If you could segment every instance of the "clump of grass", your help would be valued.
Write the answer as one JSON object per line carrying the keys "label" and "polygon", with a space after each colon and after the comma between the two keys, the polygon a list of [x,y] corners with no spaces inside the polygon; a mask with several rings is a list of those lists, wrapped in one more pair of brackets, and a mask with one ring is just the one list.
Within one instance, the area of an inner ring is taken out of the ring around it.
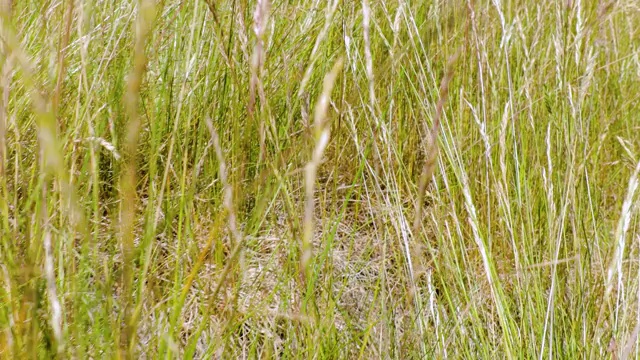
{"label": "clump of grass", "polygon": [[629,358],[638,355],[640,300],[638,165],[638,28],[640,13],[624,2],[600,4],[578,1],[545,3],[529,1],[371,2],[204,1],[187,5],[177,1],[98,2],[89,0],[45,2],[2,1],[0,17],[0,358],[103,357],[194,358]]}

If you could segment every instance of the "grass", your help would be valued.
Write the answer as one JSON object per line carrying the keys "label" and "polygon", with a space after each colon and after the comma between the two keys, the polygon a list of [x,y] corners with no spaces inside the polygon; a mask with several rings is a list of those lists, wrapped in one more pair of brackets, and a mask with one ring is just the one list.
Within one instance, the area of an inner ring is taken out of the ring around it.
{"label": "grass", "polygon": [[640,304],[640,196],[637,188],[640,175],[640,8],[632,1],[453,1],[449,2],[373,1],[104,1],[82,0],[2,1],[0,12],[0,358],[34,358],[470,358],[639,358]]}

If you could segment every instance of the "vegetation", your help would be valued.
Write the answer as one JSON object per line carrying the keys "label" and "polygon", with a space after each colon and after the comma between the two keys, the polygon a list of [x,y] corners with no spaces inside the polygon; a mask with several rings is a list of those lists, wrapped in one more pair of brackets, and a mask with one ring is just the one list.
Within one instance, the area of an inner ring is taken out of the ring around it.
{"label": "vegetation", "polygon": [[0,358],[345,358],[469,358],[637,358],[640,323],[640,173],[640,9],[635,1],[473,1],[206,0],[190,1],[1,0],[0,13]]}

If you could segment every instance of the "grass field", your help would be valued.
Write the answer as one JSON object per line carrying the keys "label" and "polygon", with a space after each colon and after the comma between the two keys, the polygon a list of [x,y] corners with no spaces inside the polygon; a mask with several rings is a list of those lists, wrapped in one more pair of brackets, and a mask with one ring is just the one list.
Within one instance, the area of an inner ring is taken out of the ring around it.
{"label": "grass field", "polygon": [[68,0],[0,0],[0,359],[196,358],[375,359],[615,359],[640,358],[640,190],[640,7],[635,0],[604,1],[462,0],[449,1],[369,0],[148,0],[126,1]]}

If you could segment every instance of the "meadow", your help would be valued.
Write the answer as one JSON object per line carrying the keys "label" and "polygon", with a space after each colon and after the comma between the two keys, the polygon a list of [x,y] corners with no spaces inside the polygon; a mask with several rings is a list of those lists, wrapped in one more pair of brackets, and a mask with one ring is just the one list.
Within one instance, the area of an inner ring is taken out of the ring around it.
{"label": "meadow", "polygon": [[0,0],[0,359],[159,359],[640,359],[640,190],[640,7],[635,0],[604,1],[464,0],[440,1],[378,0],[119,0]]}

